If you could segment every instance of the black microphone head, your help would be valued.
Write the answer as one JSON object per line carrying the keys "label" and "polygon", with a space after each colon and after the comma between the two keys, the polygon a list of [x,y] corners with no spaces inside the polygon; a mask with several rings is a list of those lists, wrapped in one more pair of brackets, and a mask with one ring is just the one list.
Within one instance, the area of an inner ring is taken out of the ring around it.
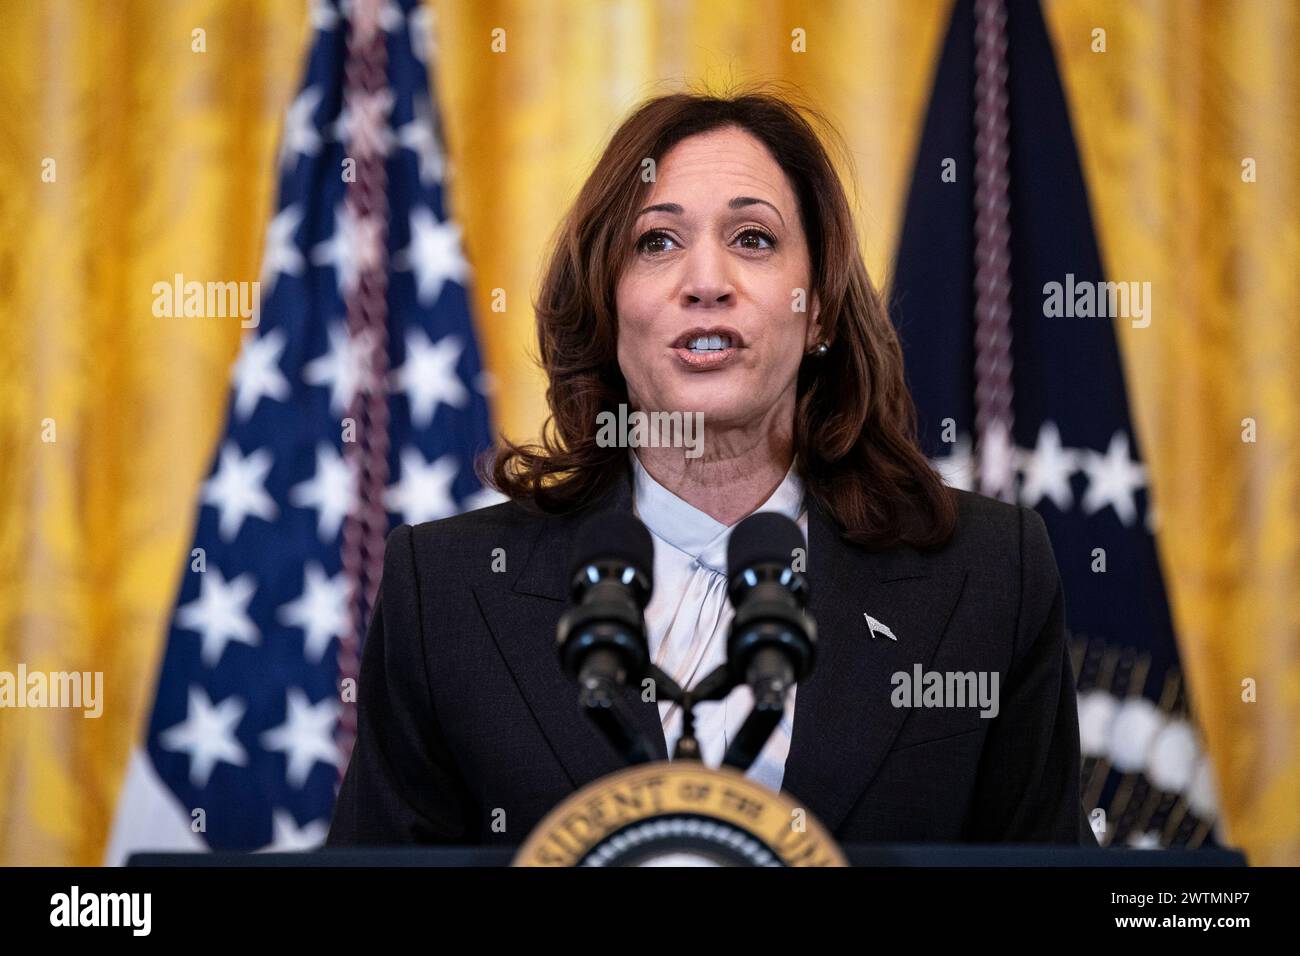
{"label": "black microphone head", "polygon": [[574,581],[584,568],[596,563],[618,562],[628,565],[644,577],[648,592],[653,589],[653,567],[654,549],[650,533],[641,521],[629,511],[600,512],[587,519],[578,529],[571,554],[569,581]]}
{"label": "black microphone head", "polygon": [[798,554],[806,554],[806,544],[801,530],[794,520],[775,512],[757,512],[745,518],[734,528],[729,537],[727,550],[729,585],[735,586],[737,576],[758,565],[771,564],[790,567]]}
{"label": "black microphone head", "polygon": [[557,644],[563,669],[581,682],[591,663],[620,685],[626,679],[640,680],[650,659],[642,614],[652,593],[653,543],[648,529],[630,512],[599,512],[586,519],[577,531],[570,556],[571,605],[557,624]]}
{"label": "black microphone head", "polygon": [[[792,519],[775,512],[758,512],[744,519],[732,530],[728,543],[729,598],[735,610],[727,641],[727,664],[734,682],[752,682],[751,665],[768,666],[777,658],[784,660],[795,681],[803,679],[811,671],[814,655],[815,623],[806,611],[809,589],[806,575],[806,544],[802,531]],[[777,651],[776,658],[767,651]]]}

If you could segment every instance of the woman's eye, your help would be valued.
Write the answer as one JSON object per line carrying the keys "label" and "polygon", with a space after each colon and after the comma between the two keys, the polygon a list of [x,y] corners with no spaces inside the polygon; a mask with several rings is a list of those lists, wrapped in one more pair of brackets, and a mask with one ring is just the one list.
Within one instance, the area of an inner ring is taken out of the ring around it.
{"label": "woman's eye", "polygon": [[774,248],[775,242],[774,238],[761,230],[755,229],[746,229],[737,236],[737,240],[743,242],[748,241],[752,242],[767,243],[767,245],[746,245],[746,248],[761,250]]}
{"label": "woman's eye", "polygon": [[639,251],[649,252],[653,254],[663,252],[668,250],[660,244],[667,243],[673,243],[672,238],[665,233],[657,231],[653,231],[645,234],[638,241],[637,247]]}

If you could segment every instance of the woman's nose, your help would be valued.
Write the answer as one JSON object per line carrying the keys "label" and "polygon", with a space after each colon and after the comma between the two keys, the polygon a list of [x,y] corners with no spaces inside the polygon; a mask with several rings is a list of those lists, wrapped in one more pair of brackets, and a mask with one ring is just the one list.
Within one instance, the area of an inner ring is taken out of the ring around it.
{"label": "woman's nose", "polygon": [[683,304],[709,307],[733,301],[734,290],[725,251],[710,243],[697,243],[687,254],[681,292]]}

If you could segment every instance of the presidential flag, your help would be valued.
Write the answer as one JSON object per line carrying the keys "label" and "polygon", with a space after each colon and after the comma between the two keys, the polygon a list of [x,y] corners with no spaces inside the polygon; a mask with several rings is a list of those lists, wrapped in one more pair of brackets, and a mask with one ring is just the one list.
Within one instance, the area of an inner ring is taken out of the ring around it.
{"label": "presidential flag", "polygon": [[146,738],[131,760],[108,853],[111,864],[140,849],[303,849],[323,843],[353,732],[357,664],[389,527],[444,517],[497,499],[475,476],[475,458],[491,447],[487,390],[469,310],[469,275],[458,226],[447,217],[448,164],[430,78],[432,11],[413,0],[321,0],[312,6],[313,39],[302,87],[287,111],[281,138],[278,203],[267,230],[256,327],[249,327],[231,373],[227,422],[198,497],[196,527],[169,626]]}
{"label": "presidential flag", "polygon": [[1063,579],[1078,687],[1085,807],[1102,844],[1149,847],[1201,845],[1211,839],[1217,813],[1213,777],[1184,683],[1154,538],[1159,528],[1138,436],[1134,432],[1114,325],[1126,321],[1139,331],[1164,317],[1143,276],[1104,274],[1065,97],[1039,4],[1000,0],[957,0],[943,48],[917,156],[891,292],[891,309],[904,347],[923,445],[950,483],[1038,509],[1047,524]]}

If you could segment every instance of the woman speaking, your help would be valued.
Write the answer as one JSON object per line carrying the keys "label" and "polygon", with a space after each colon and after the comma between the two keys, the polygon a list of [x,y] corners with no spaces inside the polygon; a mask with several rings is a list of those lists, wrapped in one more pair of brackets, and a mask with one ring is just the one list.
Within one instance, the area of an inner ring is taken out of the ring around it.
{"label": "woman speaking", "polygon": [[[357,740],[338,798],[328,844],[521,843],[543,816],[574,790],[623,766],[617,753],[577,705],[577,687],[560,667],[554,635],[569,594],[569,556],[576,528],[602,512],[633,512],[653,536],[655,586],[644,617],[652,662],[686,688],[722,663],[732,610],[727,600],[726,547],[731,528],[754,511],[778,511],[805,533],[811,612],[819,628],[815,668],[789,694],[784,717],[746,773],[804,805],[841,843],[934,841],[1095,843],[1080,801],[1077,716],[1060,580],[1043,522],[1034,511],[946,487],[919,449],[898,339],[863,263],[846,194],[809,115],[775,96],[753,93],[726,98],[680,93],[646,102],[614,134],[561,228],[535,307],[550,415],[539,446],[501,443],[489,479],[508,502],[392,532],[360,672]],[[723,700],[697,706],[695,730],[703,762],[716,767],[749,712],[753,695],[742,685]],[[597,424],[636,413],[676,412],[703,426],[691,443],[615,441]],[[682,732],[680,707],[627,689],[629,715],[665,760]]]}

